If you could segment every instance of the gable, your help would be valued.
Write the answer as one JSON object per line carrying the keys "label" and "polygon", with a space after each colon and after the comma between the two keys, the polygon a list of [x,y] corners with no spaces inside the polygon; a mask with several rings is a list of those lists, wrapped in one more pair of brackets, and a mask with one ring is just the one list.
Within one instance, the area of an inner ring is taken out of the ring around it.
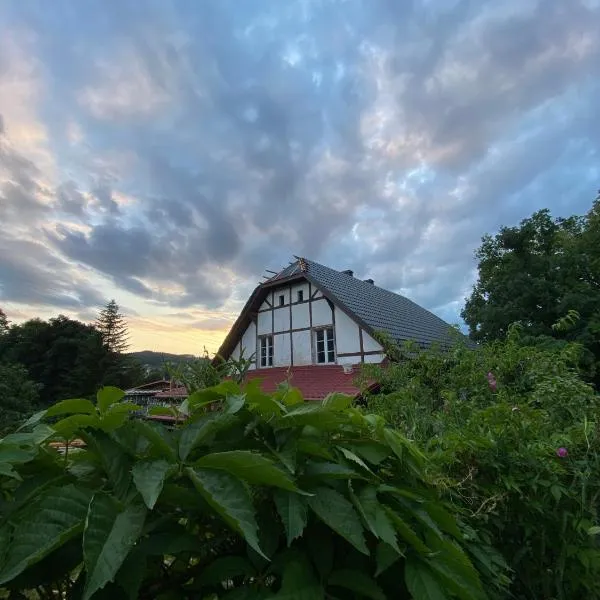
{"label": "gable", "polygon": [[320,288],[306,278],[297,278],[286,283],[280,282],[273,286],[255,290],[255,297],[249,301],[218,352],[224,358],[232,357],[239,358],[242,349],[246,358],[255,353],[258,359],[260,337],[266,335],[273,336],[274,366],[299,365],[310,365],[315,363],[315,330],[331,326],[334,330],[335,349],[338,364],[381,361],[384,357],[382,348],[355,318],[340,306],[328,298]]}

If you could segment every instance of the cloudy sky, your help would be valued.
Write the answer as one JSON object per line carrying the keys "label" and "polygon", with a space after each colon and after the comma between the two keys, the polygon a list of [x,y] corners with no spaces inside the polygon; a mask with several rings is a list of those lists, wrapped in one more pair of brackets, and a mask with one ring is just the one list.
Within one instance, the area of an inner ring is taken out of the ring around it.
{"label": "cloudy sky", "polygon": [[2,0],[0,8],[0,303],[12,320],[63,313],[88,321],[106,300],[115,297],[129,318],[133,347],[199,353],[204,345],[214,351],[265,268],[277,270],[296,253],[340,269],[352,268],[357,275],[404,294],[454,323],[474,278],[473,252],[483,234],[514,223],[545,206],[558,216],[587,211],[600,185],[600,1],[594,0],[55,0]]}

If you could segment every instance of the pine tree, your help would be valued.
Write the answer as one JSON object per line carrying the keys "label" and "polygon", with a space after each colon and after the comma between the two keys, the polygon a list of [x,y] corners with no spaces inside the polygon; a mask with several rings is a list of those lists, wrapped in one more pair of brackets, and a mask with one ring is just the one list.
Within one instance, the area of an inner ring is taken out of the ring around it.
{"label": "pine tree", "polygon": [[1,335],[8,332],[9,328],[9,322],[7,317],[3,310],[0,307],[0,335]]}
{"label": "pine tree", "polygon": [[123,315],[119,311],[119,306],[113,298],[100,313],[95,325],[102,337],[104,346],[111,352],[117,354],[121,354],[125,352],[129,346],[128,341],[128,327]]}

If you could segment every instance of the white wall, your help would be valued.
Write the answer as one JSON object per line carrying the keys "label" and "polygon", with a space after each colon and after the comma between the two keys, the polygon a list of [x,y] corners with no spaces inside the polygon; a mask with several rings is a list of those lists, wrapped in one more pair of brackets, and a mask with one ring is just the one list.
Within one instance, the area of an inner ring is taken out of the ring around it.
{"label": "white wall", "polygon": [[371,336],[363,330],[363,348],[365,352],[379,351],[383,350],[382,346]]}
{"label": "white wall", "polygon": [[312,302],[312,326],[323,326],[332,324],[333,320],[332,315],[332,311],[328,303],[325,299],[321,299]]}
{"label": "white wall", "polygon": [[307,281],[302,283],[295,284],[291,286],[291,301],[294,303],[298,301],[298,291],[303,291],[303,300],[306,301],[309,299],[309,285]]}
{"label": "white wall", "polygon": [[258,335],[268,334],[272,332],[272,314],[270,310],[266,312],[259,312],[257,321],[258,323]]}
{"label": "white wall", "polygon": [[292,329],[298,329],[310,326],[310,311],[308,302],[304,302],[299,304],[292,304]]}
{"label": "white wall", "polygon": [[274,319],[273,322],[274,332],[278,332],[288,330],[290,329],[290,310],[289,305],[281,308],[277,308],[273,310]]}
{"label": "white wall", "polygon": [[336,307],[335,314],[335,330],[336,348],[338,354],[353,353],[361,352],[359,326],[348,316],[341,310]]}
{"label": "white wall", "polygon": [[289,366],[291,363],[291,356],[290,333],[274,334],[274,349],[273,366]]}
{"label": "white wall", "polygon": [[311,343],[311,331],[306,331],[292,332],[293,352],[294,365],[309,365],[313,363]]}
{"label": "white wall", "polygon": [[364,358],[364,362],[367,363],[378,363],[383,361],[385,357],[386,356],[382,353],[383,354],[370,355],[366,355]]}
{"label": "white wall", "polygon": [[256,325],[253,321],[248,327],[242,336],[241,347],[244,351],[244,356],[247,360],[252,354],[256,354],[255,359],[255,363],[250,367],[251,369],[255,368],[256,361],[258,360],[257,347]]}

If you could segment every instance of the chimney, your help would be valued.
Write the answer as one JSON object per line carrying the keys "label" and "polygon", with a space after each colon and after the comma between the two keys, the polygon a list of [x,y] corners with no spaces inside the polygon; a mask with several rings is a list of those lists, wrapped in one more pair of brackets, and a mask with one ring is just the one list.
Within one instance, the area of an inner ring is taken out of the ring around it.
{"label": "chimney", "polygon": [[348,275],[352,277],[354,273],[353,272],[352,270],[346,270],[342,271],[342,273]]}
{"label": "chimney", "polygon": [[366,279],[365,282],[373,285],[374,284],[374,280],[369,278],[370,279]]}

